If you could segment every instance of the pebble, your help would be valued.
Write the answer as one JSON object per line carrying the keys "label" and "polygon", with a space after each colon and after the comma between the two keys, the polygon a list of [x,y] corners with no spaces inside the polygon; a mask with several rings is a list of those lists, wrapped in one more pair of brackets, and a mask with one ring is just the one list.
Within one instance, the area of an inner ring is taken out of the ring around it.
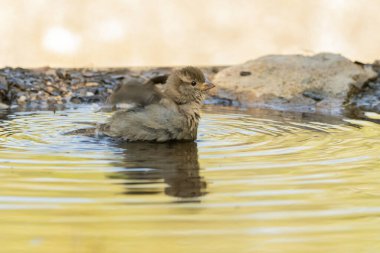
{"label": "pebble", "polygon": [[85,85],[87,87],[95,87],[99,86],[99,83],[93,82],[86,82]]}
{"label": "pebble", "polygon": [[2,110],[10,108],[9,107],[9,106],[3,103],[0,103],[0,109]]}
{"label": "pebble", "polygon": [[24,104],[26,101],[26,96],[23,95],[21,96],[17,99],[17,103],[20,104]]}
{"label": "pebble", "polygon": [[249,71],[241,71],[240,74],[240,76],[247,76],[251,75],[251,72]]}
{"label": "pebble", "polygon": [[49,86],[45,89],[49,92],[52,93],[54,90],[55,89],[51,86]]}

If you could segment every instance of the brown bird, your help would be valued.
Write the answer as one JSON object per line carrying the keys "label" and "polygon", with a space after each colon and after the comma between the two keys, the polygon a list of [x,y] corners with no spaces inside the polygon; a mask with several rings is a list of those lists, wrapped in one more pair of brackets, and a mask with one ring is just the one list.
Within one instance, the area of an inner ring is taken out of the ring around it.
{"label": "brown bird", "polygon": [[121,103],[135,104],[132,108],[115,112],[108,122],[98,127],[98,132],[114,138],[132,142],[137,141],[164,142],[171,141],[192,141],[197,139],[197,130],[200,117],[200,110],[204,100],[206,91],[214,87],[207,79],[200,69],[195,67],[184,67],[173,71],[169,76],[166,82],[161,89],[148,82],[144,84],[137,80],[132,80],[118,87],[109,99],[110,104]]}

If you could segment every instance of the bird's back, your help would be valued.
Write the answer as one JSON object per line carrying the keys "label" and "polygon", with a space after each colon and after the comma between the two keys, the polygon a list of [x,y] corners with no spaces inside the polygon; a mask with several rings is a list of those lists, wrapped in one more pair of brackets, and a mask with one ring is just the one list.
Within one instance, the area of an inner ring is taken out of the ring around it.
{"label": "bird's back", "polygon": [[152,83],[148,81],[144,82],[141,80],[134,78],[118,85],[108,99],[107,102],[112,105],[123,104],[135,104],[141,106],[145,106],[150,104],[157,103],[162,99],[163,95],[157,87]]}

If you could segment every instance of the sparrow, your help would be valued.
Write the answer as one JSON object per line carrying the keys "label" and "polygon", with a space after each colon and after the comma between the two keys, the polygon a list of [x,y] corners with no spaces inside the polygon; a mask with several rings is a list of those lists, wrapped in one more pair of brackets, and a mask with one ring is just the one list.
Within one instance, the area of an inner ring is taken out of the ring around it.
{"label": "sparrow", "polygon": [[189,66],[173,70],[162,87],[155,85],[148,81],[144,83],[137,79],[133,79],[118,86],[108,100],[109,104],[133,104],[133,107],[117,111],[110,118],[107,123],[98,126],[96,132],[119,140],[130,142],[142,141],[153,142],[184,141],[192,141],[196,140],[201,108],[207,91],[215,86],[208,80],[199,68]]}

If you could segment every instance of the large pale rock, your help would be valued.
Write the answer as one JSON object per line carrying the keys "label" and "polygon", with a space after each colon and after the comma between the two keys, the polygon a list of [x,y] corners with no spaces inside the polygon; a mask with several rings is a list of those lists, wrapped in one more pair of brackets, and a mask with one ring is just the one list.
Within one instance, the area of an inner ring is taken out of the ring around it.
{"label": "large pale rock", "polygon": [[340,113],[343,108],[343,104],[352,89],[360,89],[365,82],[376,77],[376,72],[369,66],[354,63],[343,56],[335,54],[322,53],[313,56],[291,55],[270,55],[235,66],[224,69],[215,75],[213,80],[217,87],[216,96],[219,98],[235,101],[242,106],[253,107],[264,107],[284,110],[318,112],[334,114]]}

